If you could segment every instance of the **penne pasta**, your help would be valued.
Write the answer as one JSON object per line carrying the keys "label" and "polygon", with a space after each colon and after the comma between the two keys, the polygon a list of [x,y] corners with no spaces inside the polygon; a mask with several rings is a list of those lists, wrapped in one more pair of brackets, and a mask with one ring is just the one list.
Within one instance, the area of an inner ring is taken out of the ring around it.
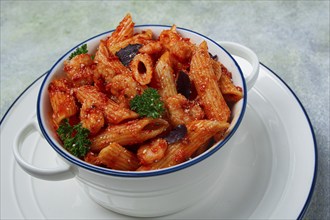
{"label": "penne pasta", "polygon": [[104,69],[100,69],[102,70],[101,72],[106,71],[104,72],[109,73],[105,76],[107,76],[109,75],[113,77],[114,75],[124,73],[128,73],[129,71],[129,69],[122,64],[117,56],[111,54],[106,47],[104,41],[101,41],[97,51],[94,59],[97,65],[103,64],[104,65]]}
{"label": "penne pasta", "polygon": [[173,96],[177,94],[176,86],[174,76],[174,72],[171,66],[170,56],[169,52],[165,52],[159,59],[156,64],[155,69],[155,77],[159,87],[158,90],[163,100],[166,100],[168,97]]}
{"label": "penne pasta", "polygon": [[212,66],[214,73],[216,76],[216,80],[219,81],[221,77],[222,73],[221,63],[213,59],[211,59]]}
{"label": "penne pasta", "polygon": [[225,122],[229,121],[231,112],[227,104],[224,99],[220,90],[217,83],[216,76],[214,73],[210,56],[209,55],[207,45],[204,40],[199,46],[192,58],[191,63],[190,77],[192,78],[193,83],[194,83],[203,108],[208,119],[212,119]]}
{"label": "penne pasta", "polygon": [[130,44],[139,44],[143,45],[147,44],[152,41],[152,32],[151,30],[147,30],[135,35],[123,41],[117,42],[109,46],[109,50],[112,54],[116,54],[120,49],[124,48]]}
{"label": "penne pasta", "polygon": [[137,170],[148,170],[159,169],[168,167],[173,166],[188,160],[199,147],[208,142],[211,137],[216,134],[223,132],[228,129],[229,125],[228,123],[211,120],[196,120],[188,124],[187,127],[188,132],[186,137],[180,142],[169,145],[165,155],[162,159],[157,162],[151,164],[146,166],[142,166]]}
{"label": "penne pasta", "polygon": [[136,170],[139,166],[139,160],[135,154],[126,149],[126,148],[115,142],[111,143],[100,151],[97,158],[99,162],[109,168],[117,170],[126,170],[131,171]]}
{"label": "penne pasta", "polygon": [[240,100],[243,96],[242,89],[239,87],[237,87],[233,84],[231,74],[224,66],[222,66],[223,72],[219,81],[218,80],[219,87],[223,95],[226,102],[230,103],[234,103]]}
{"label": "penne pasta", "polygon": [[162,52],[163,51],[163,47],[161,43],[158,41],[151,41],[141,47],[139,50],[140,54],[141,53],[152,55],[156,55]]}
{"label": "penne pasta", "polygon": [[211,142],[214,141],[214,137],[213,140],[211,137],[211,139],[203,144],[193,153],[191,157],[193,158],[198,156],[202,154],[210,148],[210,146],[213,146],[209,143],[213,143]]}
{"label": "penne pasta", "polygon": [[132,37],[134,33],[134,24],[132,18],[130,14],[127,14],[120,23],[115,30],[111,35],[106,41],[107,48],[111,51],[111,47],[115,44],[125,40]]}
{"label": "penne pasta", "polygon": [[139,84],[143,86],[149,84],[151,81],[153,74],[153,62],[151,57],[147,54],[137,54],[131,62],[130,66],[132,73],[133,77]]}
{"label": "penne pasta", "polygon": [[96,64],[101,63],[108,64],[109,60],[107,59],[111,57],[110,51],[109,53],[107,46],[106,45],[106,40],[100,40],[100,42],[97,48],[97,50],[95,54],[94,61]]}
{"label": "penne pasta", "polygon": [[85,155],[84,160],[85,161],[89,163],[97,166],[101,166],[102,164],[98,157],[98,154],[91,151],[90,151]]}
{"label": "penne pasta", "polygon": [[57,129],[59,125],[63,119],[68,118],[75,115],[78,111],[78,107],[76,104],[75,98],[72,95],[70,91],[72,86],[70,82],[68,80],[64,79],[59,79],[51,82],[48,88],[50,103],[52,107],[53,111],[52,118],[55,126]]}
{"label": "penne pasta", "polygon": [[106,130],[102,132],[90,140],[92,141],[91,150],[95,152],[99,151],[110,143],[115,142],[119,143],[121,145],[130,145],[135,144],[142,143],[147,140],[154,138],[158,135],[164,132],[169,126],[168,122],[162,119],[142,118],[117,125],[113,125],[109,126]]}

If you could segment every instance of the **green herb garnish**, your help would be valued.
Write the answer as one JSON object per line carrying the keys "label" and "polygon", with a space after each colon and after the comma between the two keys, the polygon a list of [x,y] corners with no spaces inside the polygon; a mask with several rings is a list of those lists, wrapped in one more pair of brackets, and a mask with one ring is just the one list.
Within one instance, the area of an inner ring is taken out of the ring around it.
{"label": "green herb garnish", "polygon": [[157,118],[161,117],[164,112],[165,112],[164,103],[161,101],[160,96],[157,90],[152,88],[147,88],[143,93],[143,94],[135,96],[130,102],[130,106],[131,110],[136,111],[140,116],[144,116],[148,117]]}
{"label": "green herb garnish", "polygon": [[83,46],[77,48],[69,57],[70,60],[74,57],[81,54],[85,54],[88,53],[87,44],[86,44],[82,45]]}
{"label": "green herb garnish", "polygon": [[57,133],[64,145],[64,146],[71,154],[80,158],[86,155],[90,148],[91,142],[88,138],[89,133],[90,133],[88,129],[82,127],[81,123],[77,124],[78,125],[71,126],[68,120],[69,119],[64,119],[57,130]]}

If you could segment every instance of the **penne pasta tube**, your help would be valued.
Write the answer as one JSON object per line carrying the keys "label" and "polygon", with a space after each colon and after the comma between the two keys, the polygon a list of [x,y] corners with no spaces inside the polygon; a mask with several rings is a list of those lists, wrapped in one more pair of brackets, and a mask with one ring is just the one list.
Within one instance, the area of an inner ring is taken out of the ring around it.
{"label": "penne pasta tube", "polygon": [[110,56],[110,54],[106,46],[106,40],[100,40],[100,42],[98,46],[97,50],[95,54],[94,61],[96,63],[102,63],[106,64],[108,63],[108,59]]}
{"label": "penne pasta tube", "polygon": [[76,101],[74,97],[70,92],[71,83],[68,80],[64,79],[58,79],[60,80],[55,80],[51,82],[48,88],[50,103],[53,110],[52,118],[55,126],[57,128],[63,119],[68,118],[74,115],[78,112],[78,106],[76,105]]}
{"label": "penne pasta tube", "polygon": [[152,32],[151,30],[147,30],[143,32],[135,35],[134,36],[123,41],[117,42],[112,45],[109,47],[109,51],[113,54],[116,54],[120,49],[124,48],[130,44],[139,44],[144,45],[152,41]]}
{"label": "penne pasta tube", "polygon": [[224,99],[218,86],[216,76],[214,73],[210,56],[209,56],[207,44],[204,40],[198,48],[192,58],[191,63],[190,76],[195,86],[203,108],[208,119],[212,119],[225,122],[229,121],[231,112],[227,104]]}
{"label": "penne pasta tube", "polygon": [[139,170],[149,170],[165,168],[179,164],[189,159],[198,148],[208,142],[211,137],[217,133],[221,133],[228,129],[229,125],[227,122],[221,122],[214,120],[197,120],[193,121],[187,125],[187,136],[182,140],[180,142],[169,145],[165,155],[162,159],[157,162],[151,164],[146,166],[142,166],[137,169]]}
{"label": "penne pasta tube", "polygon": [[100,163],[107,166],[109,168],[117,170],[125,170],[132,171],[136,170],[139,166],[139,160],[135,154],[128,150],[124,147],[117,143],[113,142],[114,143],[111,143],[100,151],[97,158]]}
{"label": "penne pasta tube", "polygon": [[53,110],[53,114],[52,117],[56,128],[58,127],[63,119],[68,118],[74,115],[78,112],[78,108],[75,103],[74,97],[71,96],[63,92],[51,92],[53,93],[49,93],[50,101]]}
{"label": "penne pasta tube", "polygon": [[225,100],[230,103],[234,103],[240,100],[243,96],[242,89],[239,87],[237,87],[233,84],[231,74],[223,65],[222,70],[223,68],[223,73],[221,76],[220,80],[218,81],[219,87],[222,93]]}
{"label": "penne pasta tube", "polygon": [[91,150],[97,152],[104,148],[109,144],[113,142],[117,142],[121,145],[130,145],[135,144],[142,143],[147,140],[151,139],[164,132],[169,126],[168,122],[162,119],[142,118],[117,125],[113,125],[109,126],[106,130],[101,133],[93,138],[92,137],[91,143],[92,141]]}
{"label": "penne pasta tube", "polygon": [[85,161],[89,163],[97,166],[101,166],[102,164],[99,159],[98,156],[98,154],[90,151],[85,155],[84,160]]}
{"label": "penne pasta tube", "polygon": [[152,78],[153,74],[153,62],[151,57],[147,54],[139,54],[135,56],[131,62],[130,66],[132,73],[134,79],[141,85],[145,85],[149,84]]}
{"label": "penne pasta tube", "polygon": [[102,71],[110,71],[112,77],[117,74],[125,73],[129,72],[129,69],[123,65],[120,61],[118,57],[110,53],[109,52],[105,44],[107,43],[103,40],[101,40],[97,51],[95,55],[94,61],[97,65],[102,64],[105,66],[105,69],[102,69]]}
{"label": "penne pasta tube", "polygon": [[196,157],[208,150],[211,145],[212,141],[213,141],[215,140],[211,138],[210,140],[206,142],[202,145],[193,153],[192,158]]}
{"label": "penne pasta tube", "polygon": [[170,55],[168,51],[161,56],[156,64],[155,69],[155,78],[159,85],[159,89],[158,90],[163,100],[167,99],[168,97],[173,96],[177,94],[176,86],[174,76],[173,70],[171,66]]}
{"label": "penne pasta tube", "polygon": [[119,24],[111,35],[106,41],[107,48],[111,51],[110,49],[113,44],[114,46],[114,44],[125,40],[132,37],[134,33],[134,23],[130,14],[128,13]]}
{"label": "penne pasta tube", "polygon": [[119,105],[113,101],[109,99],[106,105],[101,107],[108,122],[112,124],[118,124],[125,120],[131,119],[135,119],[139,117],[139,115],[135,112],[127,108],[125,108]]}
{"label": "penne pasta tube", "polygon": [[212,59],[211,60],[212,66],[214,73],[216,76],[217,81],[219,81],[221,77],[222,74],[221,63],[216,60]]}
{"label": "penne pasta tube", "polygon": [[150,41],[150,42],[142,46],[139,50],[140,53],[143,53],[151,55],[161,53],[161,52],[163,49],[163,48],[162,44],[158,41]]}

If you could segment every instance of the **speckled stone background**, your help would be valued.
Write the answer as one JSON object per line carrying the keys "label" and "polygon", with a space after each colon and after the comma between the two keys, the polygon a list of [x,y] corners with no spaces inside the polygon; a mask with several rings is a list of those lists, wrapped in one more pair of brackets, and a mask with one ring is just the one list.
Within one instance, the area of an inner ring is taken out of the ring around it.
{"label": "speckled stone background", "polygon": [[221,40],[234,41],[245,45],[255,51],[262,63],[271,69],[283,79],[294,91],[304,106],[313,125],[318,146],[318,176],[313,197],[304,219],[330,219],[329,210],[329,99],[329,1],[154,1],[5,1],[1,1],[1,119],[19,94],[28,86],[51,67],[55,61],[69,49],[92,36],[114,28],[127,12],[131,12],[136,24],[173,24],[200,32],[215,40]]}

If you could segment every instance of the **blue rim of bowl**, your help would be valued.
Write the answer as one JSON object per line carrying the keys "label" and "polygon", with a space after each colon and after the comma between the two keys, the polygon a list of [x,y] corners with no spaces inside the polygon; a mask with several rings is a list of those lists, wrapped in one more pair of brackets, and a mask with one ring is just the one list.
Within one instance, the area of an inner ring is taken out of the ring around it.
{"label": "blue rim of bowl", "polygon": [[[63,150],[55,144],[49,136],[45,128],[41,119],[41,114],[40,103],[43,89],[54,68],[61,62],[63,62],[63,58],[74,51],[78,47],[90,41],[91,40],[104,35],[109,34],[115,30],[107,31],[92,37],[80,43],[67,52],[54,64],[50,70],[46,75],[42,83],[38,94],[37,105],[37,117],[39,126],[45,138],[55,151],[61,155],[64,158],[72,163],[77,165],[88,170],[102,174],[120,177],[150,177],[162,175],[172,173],[184,169],[200,162],[212,155],[228,142],[229,139],[231,138],[238,128],[243,118],[246,109],[247,101],[247,90],[244,76],[240,67],[234,58],[222,47],[218,43],[211,39],[197,32],[185,28],[177,27],[177,29],[189,32],[195,34],[204,38],[210,41],[222,49],[233,61],[241,76],[243,85],[243,90],[244,92],[242,108],[238,119],[234,127],[225,138],[206,152],[201,155],[197,157],[172,167],[157,170],[136,172],[138,171],[120,171],[96,166],[85,162],[80,159],[75,157],[68,152],[63,149]],[[144,25],[136,25],[135,27],[141,28],[146,27],[158,27],[169,28],[172,26],[164,25],[146,24]]]}

